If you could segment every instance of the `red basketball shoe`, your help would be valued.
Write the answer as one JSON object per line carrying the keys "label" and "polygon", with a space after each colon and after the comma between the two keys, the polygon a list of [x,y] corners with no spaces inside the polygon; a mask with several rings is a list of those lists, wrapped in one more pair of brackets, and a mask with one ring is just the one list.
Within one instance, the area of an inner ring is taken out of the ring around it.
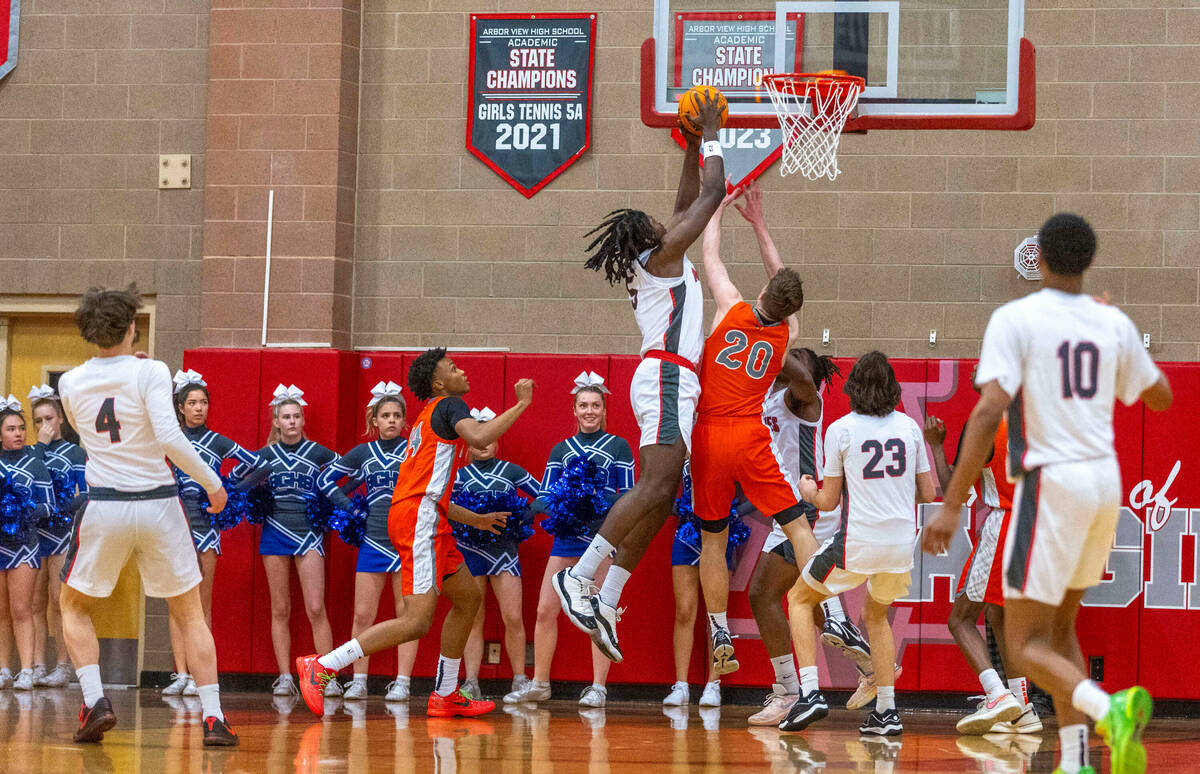
{"label": "red basketball shoe", "polygon": [[431,693],[428,703],[427,714],[432,717],[472,717],[485,714],[493,710],[495,706],[493,701],[468,699],[457,689],[448,696],[441,696],[436,693]]}
{"label": "red basketball shoe", "polygon": [[335,671],[328,669],[319,664],[317,654],[297,658],[296,663],[299,679],[299,686],[302,697],[310,710],[319,716],[323,715],[325,686],[337,675]]}

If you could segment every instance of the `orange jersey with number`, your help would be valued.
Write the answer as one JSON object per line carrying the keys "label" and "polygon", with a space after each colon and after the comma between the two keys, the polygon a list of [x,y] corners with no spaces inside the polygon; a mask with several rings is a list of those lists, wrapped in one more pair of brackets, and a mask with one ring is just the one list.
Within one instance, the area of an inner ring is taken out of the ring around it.
{"label": "orange jersey with number", "polygon": [[440,512],[444,514],[451,495],[453,483],[458,469],[467,461],[467,444],[463,439],[447,440],[440,437],[433,429],[431,421],[434,410],[445,397],[437,397],[428,402],[414,423],[405,452],[404,458],[399,466],[396,485],[392,499],[393,505],[414,498],[424,498],[435,504]]}
{"label": "orange jersey with number", "polygon": [[731,417],[743,416],[759,418],[768,391],[781,369],[789,338],[789,329],[785,322],[763,326],[750,304],[743,301],[734,305],[707,338],[704,345],[700,375],[701,394],[697,410],[700,415]]}
{"label": "orange jersey with number", "polygon": [[994,450],[988,466],[993,475],[1001,510],[1011,513],[1013,506],[1013,500],[1015,485],[1008,480],[1008,451],[1007,420],[1002,417],[994,439]]}

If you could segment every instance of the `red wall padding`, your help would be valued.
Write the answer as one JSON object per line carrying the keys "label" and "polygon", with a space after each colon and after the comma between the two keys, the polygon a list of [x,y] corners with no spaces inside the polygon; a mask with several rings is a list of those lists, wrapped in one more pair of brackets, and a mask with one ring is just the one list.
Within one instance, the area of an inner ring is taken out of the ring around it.
{"label": "red wall padding", "polygon": [[[1163,497],[1174,504],[1165,536],[1178,543],[1180,609],[1144,609],[1144,593],[1125,607],[1085,607],[1078,620],[1086,657],[1104,659],[1105,685],[1111,688],[1141,682],[1163,698],[1200,698],[1200,684],[1177,676],[1192,673],[1191,646],[1200,635],[1200,618],[1182,607],[1200,608],[1195,532],[1200,531],[1200,483],[1189,467],[1195,463],[1196,416],[1200,416],[1200,364],[1164,364],[1177,394],[1175,407],[1163,414],[1118,406],[1116,432],[1127,506],[1131,489],[1145,478],[1158,493],[1178,460],[1183,469]],[[407,369],[416,353],[318,350],[198,350],[187,352],[184,366],[203,372],[212,393],[211,426],[252,449],[264,444],[269,427],[269,397],[277,383],[298,384],[308,401],[307,429],[311,438],[342,453],[363,440],[363,412],[371,387],[382,379],[404,384],[410,422],[422,408],[407,389]],[[501,443],[500,455],[540,478],[552,444],[574,432],[570,393],[575,376],[584,369],[603,375],[610,387],[608,431],[626,438],[637,453],[638,429],[628,401],[628,386],[639,359],[631,356],[599,356],[450,353],[471,380],[467,403],[501,412],[515,403],[511,385],[521,377],[536,380],[534,402]],[[244,524],[223,536],[214,597],[214,630],[223,672],[275,672],[269,632],[269,603],[263,571],[256,554],[257,528]],[[671,636],[674,605],[669,567],[672,519],[650,548],[624,594],[623,642],[638,643],[610,673],[611,682],[670,684],[673,680]],[[933,599],[896,604],[893,617],[898,653],[904,667],[901,690],[977,690],[976,680],[950,639],[946,624],[955,576],[932,579]],[[929,412],[947,423],[946,448],[952,457],[963,425],[977,397],[969,382],[974,360],[892,360],[904,391],[901,409],[921,423]],[[768,525],[751,517],[753,531],[731,580],[730,618],[742,635],[738,645],[742,669],[723,680],[730,685],[769,685],[772,676],[744,592]],[[354,551],[334,536],[327,537],[326,601],[337,641],[348,637],[352,612]],[[560,640],[551,677],[557,680],[591,680],[590,652],[586,638],[565,621],[560,621]],[[527,635],[532,640],[538,590],[551,540],[539,529],[521,550],[525,586],[524,607]],[[849,688],[855,683],[853,668],[829,650],[820,655],[825,686]],[[313,646],[297,581],[293,579],[293,656]],[[422,644],[415,674],[429,677],[434,669],[443,603],[431,634]],[[702,615],[688,677],[694,682],[704,681],[705,663]],[[826,399],[826,425],[849,410],[839,379]],[[501,642],[502,629],[494,601],[489,595],[485,638]],[[371,658],[372,674],[395,674],[394,650]],[[1146,529],[1141,582],[1150,581],[1153,530]],[[509,678],[506,657],[499,666],[483,666],[481,677]],[[863,602],[861,589],[846,596],[848,611],[857,616]],[[380,603],[380,620],[390,617],[393,605],[389,587]],[[913,572],[913,599],[924,567],[920,558]],[[838,359],[845,377],[853,360]],[[1145,522],[1147,508],[1132,514]]]}

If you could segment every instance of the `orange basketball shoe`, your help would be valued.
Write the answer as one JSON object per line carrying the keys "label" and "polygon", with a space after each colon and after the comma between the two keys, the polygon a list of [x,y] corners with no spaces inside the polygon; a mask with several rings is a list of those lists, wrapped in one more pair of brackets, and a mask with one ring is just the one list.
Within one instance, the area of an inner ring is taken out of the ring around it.
{"label": "orange basketball shoe", "polygon": [[431,693],[428,703],[427,714],[432,717],[472,717],[486,714],[495,708],[494,702],[485,700],[475,700],[466,698],[457,689],[448,696],[442,696],[436,693]]}
{"label": "orange basketball shoe", "polygon": [[326,685],[336,676],[336,672],[319,665],[317,653],[311,655],[297,658],[296,663],[299,680],[299,686],[302,697],[310,710],[319,716],[323,715],[324,693]]}

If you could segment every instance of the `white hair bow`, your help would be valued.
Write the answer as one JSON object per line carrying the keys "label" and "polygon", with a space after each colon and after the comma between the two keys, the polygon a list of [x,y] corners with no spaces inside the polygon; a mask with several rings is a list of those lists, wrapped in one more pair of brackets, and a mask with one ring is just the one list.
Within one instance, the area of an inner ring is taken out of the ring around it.
{"label": "white hair bow", "polygon": [[31,387],[27,396],[29,400],[59,399],[53,388],[45,384]]}
{"label": "white hair bow", "polygon": [[17,412],[22,412],[22,403],[11,393],[5,398],[0,398],[0,410],[9,410]]}
{"label": "white hair bow", "polygon": [[392,381],[379,381],[371,390],[372,397],[368,403],[368,407],[373,407],[386,397],[399,397],[402,392],[401,386]]}
{"label": "white hair bow", "polygon": [[285,402],[292,401],[302,406],[309,405],[303,398],[304,392],[295,385],[286,386],[280,383],[275,389],[273,393],[273,398],[270,402],[269,406],[276,406]]}
{"label": "white hair bow", "polygon": [[471,409],[470,412],[471,416],[478,422],[486,422],[492,420],[497,416],[495,412],[486,406],[481,409]]}
{"label": "white hair bow", "polygon": [[611,391],[606,387],[604,378],[593,371],[583,371],[575,378],[574,382],[575,386],[572,390],[572,394],[576,394],[581,390],[585,388],[596,388],[607,395]]}
{"label": "white hair bow", "polygon": [[174,386],[175,384],[174,393],[178,394],[184,389],[192,385],[197,385],[205,388],[207,385],[201,374],[189,368],[187,371],[177,370],[173,378]]}

